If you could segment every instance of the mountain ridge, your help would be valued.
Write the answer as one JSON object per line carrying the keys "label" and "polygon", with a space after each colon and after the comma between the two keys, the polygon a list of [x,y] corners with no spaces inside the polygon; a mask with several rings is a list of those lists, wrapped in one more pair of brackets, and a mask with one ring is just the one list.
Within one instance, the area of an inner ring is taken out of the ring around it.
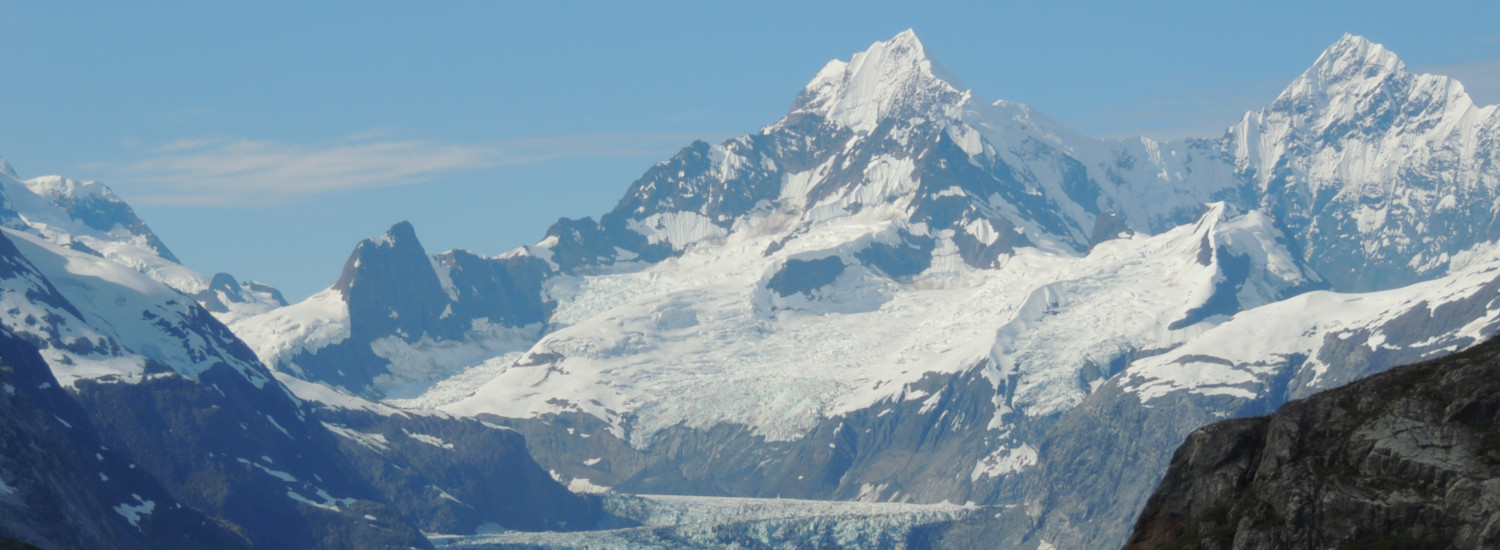
{"label": "mountain ridge", "polygon": [[[1125,536],[1116,529],[1086,530],[1089,521],[1131,514],[1159,474],[1175,437],[1214,418],[1252,413],[1403,358],[1460,349],[1495,331],[1491,261],[1498,182],[1482,145],[1500,135],[1489,108],[1476,108],[1448,78],[1407,75],[1397,56],[1375,43],[1346,34],[1272,102],[1215,138],[1168,142],[1084,137],[1022,104],[980,101],[937,63],[911,31],[820,69],[782,118],[754,133],[713,144],[694,142],[633,181],[615,208],[597,218],[558,220],[540,241],[491,258],[461,251],[377,260],[376,244],[360,244],[349,260],[362,273],[413,273],[414,291],[400,296],[391,277],[348,277],[312,300],[233,324],[273,368],[392,406],[439,410],[514,428],[539,443],[537,459],[561,478],[630,491],[1024,505],[1028,518],[1001,519],[1007,544],[1110,545]],[[1245,348],[1245,356],[1201,351],[1272,314],[1274,323],[1309,337]],[[1065,468],[1082,452],[1122,482],[1118,488],[1096,486],[1105,479]],[[1101,410],[1119,413],[1106,422],[1128,434],[1099,432]],[[398,223],[400,240],[416,243],[415,229]],[[942,468],[903,468],[901,461],[944,463]]]}

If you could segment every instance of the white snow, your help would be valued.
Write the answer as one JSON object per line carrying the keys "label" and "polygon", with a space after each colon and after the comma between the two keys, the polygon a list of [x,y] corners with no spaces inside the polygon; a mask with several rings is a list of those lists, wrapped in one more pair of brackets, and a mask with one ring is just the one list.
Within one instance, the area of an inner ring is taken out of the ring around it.
{"label": "white snow", "polygon": [[435,490],[439,494],[439,498],[463,505],[468,506],[463,502],[444,490],[434,485],[428,485],[428,488]]}
{"label": "white snow", "polygon": [[272,426],[285,435],[289,438],[293,438],[293,436],[281,425],[272,417],[268,414],[262,414],[268,421]]}
{"label": "white snow", "polygon": [[267,466],[242,458],[235,459],[240,463],[252,466],[271,476],[288,483],[293,483],[297,482],[297,478],[286,472],[273,469]]}
{"label": "white snow", "polygon": [[[1129,356],[1164,353],[1130,366],[1128,387],[1147,401],[1174,391],[1241,397],[1253,395],[1272,365],[1246,362],[1255,354],[1304,353],[1324,337],[1408,310],[1391,296],[1315,293],[1273,304],[1288,289],[1321,282],[1284,247],[1282,230],[1267,215],[1210,202],[1250,184],[1264,191],[1287,152],[1306,145],[1316,150],[1291,165],[1290,193],[1327,191],[1348,207],[1342,220],[1368,252],[1409,245],[1428,218],[1411,213],[1458,209],[1500,182],[1476,169],[1494,159],[1482,138],[1496,126],[1495,108],[1475,108],[1459,86],[1439,77],[1412,75],[1411,88],[1436,100],[1416,137],[1393,130],[1388,135],[1307,143],[1308,137],[1363,116],[1369,93],[1405,70],[1389,51],[1348,36],[1282,94],[1316,107],[1308,119],[1282,107],[1248,114],[1221,139],[1173,143],[1149,139],[1103,140],[1083,136],[1021,104],[980,101],[931,59],[913,33],[906,32],[843,61],[829,62],[810,83],[788,117],[761,130],[770,135],[805,114],[817,115],[855,134],[817,166],[782,175],[780,194],[726,228],[698,212],[661,212],[626,223],[652,243],[667,243],[684,254],[654,265],[618,264],[600,272],[561,275],[546,282],[545,295],[558,304],[547,327],[479,351],[500,336],[477,334],[461,343],[382,339],[374,350],[398,366],[384,387],[398,392],[391,404],[467,416],[529,417],[575,410],[599,418],[633,445],[644,446],[662,428],[738,423],[773,441],[797,439],[825,418],[899,399],[923,399],[921,410],[934,413],[943,395],[908,390],[927,373],[951,374],[975,369],[999,389],[987,427],[1003,431],[1010,414],[1045,416],[1075,407]],[[950,140],[977,166],[1000,162],[1012,168],[1011,195],[974,196],[957,185],[926,192],[969,200],[974,213],[945,228],[913,222],[920,151],[885,147],[885,142],[914,147],[919,125],[927,136]],[[269,363],[341,338],[339,304],[324,298],[331,312],[309,329],[274,311],[245,324],[248,339]],[[933,263],[923,272],[897,282],[857,263],[856,255],[871,243],[895,244],[904,233],[934,239]],[[848,267],[830,284],[786,297],[765,287],[787,260],[837,257]],[[994,269],[973,269],[963,262],[956,239],[966,234],[987,245],[999,241],[1002,219],[1036,245],[1000,258]],[[1425,274],[1456,273],[1500,256],[1494,243],[1459,252],[1413,249],[1402,258]],[[1241,310],[1188,317],[1215,297],[1226,276],[1217,262],[1232,256],[1250,259],[1250,278],[1233,295]],[[1035,463],[1036,447],[1013,441],[975,464],[973,479],[1011,474]],[[752,167],[778,168],[737,148],[741,140],[710,148],[711,177],[723,180]],[[1406,289],[1403,301],[1470,296],[1485,275]],[[1116,211],[1135,233],[1091,247],[1086,240],[1100,210]],[[1436,190],[1396,184],[1397,176],[1439,161],[1459,166],[1457,177],[1433,179]],[[1076,201],[1069,186],[1080,170],[1099,187]],[[558,240],[508,252],[549,260]],[[1032,219],[1027,201],[1047,204],[1059,218],[1055,223]],[[872,157],[853,158],[869,140],[886,140]],[[1482,336],[1491,325],[1481,318],[1461,333]],[[1225,359],[1229,364],[1194,360],[1188,352]]]}
{"label": "white snow", "polygon": [[976,464],[971,474],[971,481],[976,481],[982,478],[991,477],[998,477],[1022,471],[1037,464],[1039,457],[1037,450],[1028,444],[1024,443],[1017,447],[1003,447],[994,451]]}
{"label": "white snow", "polygon": [[[725,533],[740,533],[756,547],[778,548],[816,543],[843,548],[889,547],[890,541],[902,541],[913,526],[962,518],[982,508],[949,504],[930,504],[698,497],[605,493],[601,498],[606,511],[640,522],[641,527],[599,531],[549,532],[529,532],[482,528],[473,534],[428,534],[430,540],[439,548],[522,547],[619,549],[669,547],[722,548]],[[808,539],[811,525],[828,526],[827,535],[814,542]]]}
{"label": "white snow", "polygon": [[328,429],[335,434],[348,439],[379,453],[384,453],[389,451],[389,442],[383,434],[359,432],[343,426],[324,422],[322,424]]}
{"label": "white snow", "polygon": [[[1267,377],[1276,371],[1285,359],[1299,354],[1308,358],[1299,368],[1312,374],[1310,384],[1315,386],[1328,368],[1316,354],[1329,337],[1346,338],[1357,331],[1370,331],[1367,345],[1374,349],[1387,344],[1381,326],[1414,310],[1425,313],[1445,303],[1472,297],[1500,277],[1500,262],[1471,267],[1447,277],[1387,291],[1358,294],[1344,294],[1322,291],[1308,293],[1238,314],[1228,322],[1208,330],[1195,339],[1169,353],[1136,361],[1126,370],[1124,388],[1137,394],[1146,403],[1174,392],[1186,391],[1204,395],[1228,395],[1249,398],[1258,395]],[[1489,336],[1500,321],[1500,309],[1491,309],[1455,333],[1435,335],[1427,344],[1469,338],[1473,344]]]}
{"label": "white snow", "polygon": [[355,499],[351,498],[334,498],[322,488],[317,489],[315,496],[319,499],[315,501],[296,492],[296,491],[288,487],[287,494],[288,498],[306,504],[333,512],[339,512],[341,506],[347,506],[354,503]]}
{"label": "white snow", "polygon": [[315,402],[329,407],[352,410],[363,410],[387,416],[394,415],[433,414],[429,411],[411,410],[402,409],[364,399],[325,385],[303,380],[282,372],[273,372],[273,376],[297,398],[306,401]]}
{"label": "white snow", "polygon": [[[1079,368],[1104,364],[1129,349],[1171,348],[1212,325],[1165,329],[1210,296],[1218,269],[1197,264],[1198,249],[1205,235],[1237,250],[1263,250],[1255,261],[1277,264],[1271,271],[1301,282],[1301,273],[1282,265],[1273,241],[1257,249],[1257,239],[1275,236],[1264,217],[1228,217],[1220,208],[1205,215],[1207,221],[1155,236],[1109,241],[1082,258],[1022,249],[997,270],[976,270],[959,263],[931,270],[892,292],[868,293],[853,268],[801,314],[768,314],[756,305],[766,299],[757,286],[788,257],[837,246],[890,227],[845,217],[814,227],[771,256],[762,255],[776,235],[730,240],[723,246],[690,250],[679,259],[633,272],[556,281],[550,294],[560,301],[554,319],[562,328],[545,336],[520,360],[492,369],[493,377],[466,397],[439,407],[461,417],[486,413],[517,418],[576,409],[611,423],[617,435],[626,435],[623,414],[633,414],[628,436],[633,445],[645,445],[656,431],[676,424],[705,428],[720,422],[747,424],[772,441],[798,438],[823,418],[867,407],[894,396],[928,372],[958,372],[989,361],[995,379],[1020,368],[1014,403],[1024,413],[1041,415],[1068,409],[1087,395],[1077,384]],[[1257,282],[1267,288],[1292,284],[1272,277]],[[559,362],[533,360],[545,353],[563,357]],[[843,307],[815,309],[842,299]]]}
{"label": "white snow", "polygon": [[403,429],[403,433],[409,437],[420,442],[436,447],[450,450],[454,449],[454,445],[445,441],[438,437],[430,435],[410,432]]}
{"label": "white snow", "polygon": [[[481,318],[473,321],[470,330],[462,341],[435,340],[427,336],[412,344],[395,335],[374,341],[371,347],[375,354],[389,361],[387,368],[390,372],[376,377],[372,385],[384,393],[392,403],[404,407],[430,407],[444,399],[443,392],[434,393],[435,385],[451,380],[448,384],[453,385],[460,381],[453,379],[469,369],[480,368],[479,372],[486,372],[482,367],[495,358],[519,355],[536,341],[541,331],[540,324],[523,327],[507,327]],[[462,388],[451,392],[465,392],[472,388]]]}
{"label": "white snow", "polygon": [[[181,294],[146,275],[110,260],[60,247],[28,233],[5,228],[5,235],[66,301],[84,316],[80,319],[71,311],[31,299],[32,293],[46,292],[44,283],[27,273],[8,280],[0,291],[0,318],[14,331],[31,334],[44,341],[54,337],[48,330],[55,329],[60,343],[70,343],[69,347],[45,346],[41,351],[59,382],[69,387],[79,379],[108,378],[115,381],[132,382],[143,380],[148,359],[171,369],[177,374],[196,378],[206,369],[223,363],[259,387],[271,380],[261,365],[228,355],[214,337],[195,328],[196,304]],[[26,323],[26,318],[52,318],[54,326]],[[106,345],[108,341],[119,347],[117,351]]]}
{"label": "white snow", "polygon": [[114,511],[126,519],[133,526],[139,529],[139,522],[145,516],[151,514],[155,507],[154,501],[144,499],[137,494],[131,494],[136,504],[132,504],[128,502],[119,504],[114,507]]}
{"label": "white snow", "polygon": [[567,484],[568,490],[575,493],[596,494],[610,492],[613,488],[606,486],[599,485],[592,483],[588,478],[576,478],[571,480]]}
{"label": "white snow", "polygon": [[695,212],[671,212],[651,215],[642,220],[629,220],[628,225],[629,229],[646,237],[648,242],[653,244],[663,242],[670,244],[675,250],[683,250],[692,245],[707,241],[721,239],[727,234],[727,230],[715,224],[708,218]]}
{"label": "white snow", "polygon": [[341,291],[330,288],[315,294],[302,302],[270,311],[264,314],[246,317],[231,323],[230,327],[238,337],[248,345],[266,365],[279,366],[301,351],[315,351],[325,346],[340,342],[349,337],[349,316],[347,304]]}
{"label": "white snow", "polygon": [[857,132],[869,132],[885,117],[899,115],[898,109],[906,103],[911,95],[958,96],[964,88],[945,69],[927,56],[925,48],[911,30],[899,34],[890,41],[873,43],[868,50],[854,55],[849,62],[834,61],[825,66],[806,88],[812,93],[802,110],[818,113]]}
{"label": "white snow", "polygon": [[[120,201],[107,186],[95,181],[77,181],[57,176],[45,176],[22,181],[9,171],[0,171],[0,187],[11,206],[20,214],[18,228],[65,249],[77,243],[97,252],[106,259],[142,273],[152,279],[184,293],[194,294],[208,289],[211,278],[163,257],[151,244],[149,231],[117,224],[107,229],[97,229],[72,216],[66,206],[76,202],[110,203]],[[241,290],[240,301],[223,301],[229,311],[216,314],[225,319],[269,310],[276,306],[271,296]]]}

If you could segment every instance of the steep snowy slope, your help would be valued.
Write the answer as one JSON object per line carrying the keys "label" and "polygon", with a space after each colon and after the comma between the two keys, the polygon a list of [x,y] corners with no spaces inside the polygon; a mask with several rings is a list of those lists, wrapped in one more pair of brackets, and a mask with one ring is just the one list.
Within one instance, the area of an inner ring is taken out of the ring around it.
{"label": "steep snowy slope", "polygon": [[1045,540],[1059,547],[1110,547],[1123,545],[1129,526],[1164,473],[1173,450],[1195,428],[1220,419],[1267,414],[1287,401],[1343,385],[1368,374],[1466,349],[1500,332],[1500,263],[1490,262],[1469,267],[1447,277],[1392,290],[1362,294],[1313,292],[1241,313],[1171,352],[1136,361],[1079,406],[1062,415],[1043,438],[1038,466],[1017,488],[1014,497],[1027,502],[1034,514],[995,528],[1006,533],[995,535],[1019,547]]}
{"label": "steep snowy slope", "polygon": [[[432,405],[453,413],[527,417],[574,410],[610,421],[617,435],[643,447],[656,431],[676,425],[705,429],[721,423],[745,424],[772,442],[801,438],[821,420],[889,398],[923,399],[906,387],[930,373],[954,373],[991,360],[993,382],[1009,379],[1012,389],[1001,409],[1041,416],[1073,406],[1092,388],[1078,384],[1091,363],[1095,380],[1109,375],[1100,368],[1128,350],[1169,348],[1202,330],[1200,322],[1277,299],[1315,280],[1270,239],[1274,232],[1258,214],[1231,218],[1216,204],[1198,222],[1155,237],[1108,242],[1084,258],[1020,250],[995,269],[977,270],[964,264],[953,250],[937,251],[935,264],[902,285],[859,263],[855,247],[835,239],[849,228],[824,224],[832,248],[810,248],[820,235],[812,233],[769,256],[761,256],[769,237],[689,252],[672,263],[626,274],[555,279],[550,290],[562,302],[552,320],[557,329],[480,387],[460,392],[455,381],[443,385],[440,393],[404,403]],[[823,285],[791,277],[803,286],[791,290],[776,283],[796,266],[823,263],[837,270]],[[1093,334],[1083,346],[1067,341],[1065,334]],[[447,404],[443,396],[473,393]]]}
{"label": "steep snowy slope", "polygon": [[248,343],[265,362],[309,380],[325,382],[368,397],[411,398],[463,368],[503,353],[523,351],[536,340],[552,304],[542,301],[541,278],[549,269],[546,262],[527,256],[491,259],[456,250],[429,258],[409,223],[401,222],[380,238],[363,240],[349,258],[338,283],[300,303],[232,324],[236,333]]}
{"label": "steep snowy slope", "polygon": [[1286,224],[1303,249],[1305,259],[1340,289],[1356,291],[1393,288],[1445,273],[1451,257],[1481,242],[1494,241],[1500,228],[1500,110],[1495,106],[1476,107],[1459,82],[1446,76],[1410,73],[1394,53],[1361,37],[1346,35],[1321,55],[1313,66],[1291,83],[1268,108],[1250,113],[1226,135],[1226,148],[1233,152],[1236,170],[1249,180],[1258,205]]}
{"label": "steep snowy slope", "polygon": [[[596,504],[569,492],[533,462],[519,433],[475,421],[406,414],[373,404],[354,410],[312,406],[290,393],[237,337],[194,300],[134,266],[80,247],[61,247],[54,241],[74,239],[60,229],[39,237],[30,227],[0,230],[0,350],[11,340],[21,349],[9,377],[30,384],[21,396],[45,401],[79,431],[12,430],[6,433],[9,444],[36,450],[7,453],[0,481],[17,471],[44,481],[19,485],[38,507],[14,506],[19,517],[34,518],[58,506],[89,506],[90,498],[120,500],[123,495],[141,495],[117,507],[118,515],[79,512],[76,538],[55,525],[3,526],[11,536],[49,544],[126,547],[232,546],[240,544],[286,548],[428,547],[418,527],[464,534],[489,524],[519,529],[584,529],[604,519]],[[60,489],[58,468],[76,463],[73,454],[86,458],[83,474],[101,468],[102,488],[83,481]],[[40,415],[19,398],[9,410],[17,419]],[[16,373],[21,364],[49,370],[41,383],[36,373]],[[228,530],[223,533],[191,523],[207,519]],[[376,452],[348,441],[381,441]],[[144,529],[139,535],[119,531],[122,526]],[[332,392],[313,390],[325,401]]]}
{"label": "steep snowy slope", "polygon": [[[765,271],[756,255],[793,260],[787,274],[770,280],[779,287],[806,272],[801,264],[837,247],[848,262],[861,264],[870,293],[887,284],[904,285],[936,263],[959,261],[974,268],[992,268],[1017,248],[1031,246],[1055,255],[1076,255],[1126,230],[1155,233],[1195,220],[1209,200],[1225,193],[1232,169],[1225,156],[1206,141],[1170,149],[1146,140],[1108,142],[1080,136],[1018,104],[980,102],[928,56],[924,47],[909,31],[821,71],[795,101],[787,117],[756,134],[713,145],[694,143],[635,182],[615,209],[598,220],[559,220],[540,243],[490,259],[459,250],[426,259],[409,228],[396,227],[388,237],[360,244],[333,294],[321,294],[305,305],[234,324],[267,361],[316,381],[327,382],[371,398],[409,397],[452,371],[419,368],[411,358],[463,346],[458,343],[493,341],[497,326],[511,327],[502,340],[536,340],[559,299],[544,288],[556,276],[638,272],[698,247],[729,247],[736,258],[716,268],[739,273]],[[792,250],[812,255],[793,259]]]}
{"label": "steep snowy slope", "polygon": [[[133,269],[89,253],[59,247],[30,233],[6,229],[0,242],[0,286],[0,324],[37,348],[61,386],[82,406],[106,446],[124,453],[184,505],[233,525],[232,530],[255,546],[302,547],[369,544],[425,545],[425,539],[362,480],[335,447],[334,436],[306,415],[303,404],[286,391],[229,330],[186,296]],[[377,523],[362,519],[367,516],[387,518]]]}
{"label": "steep snowy slope", "polygon": [[19,179],[7,163],[0,172],[0,211],[6,227],[25,231],[60,246],[95,255],[145,273],[154,279],[191,296],[206,308],[227,320],[266,311],[286,304],[276,289],[260,283],[240,283],[226,273],[208,277],[182,265],[166,246],[134,212],[130,207],[102,183],[91,181],[81,182],[57,176],[46,176],[25,180]]}

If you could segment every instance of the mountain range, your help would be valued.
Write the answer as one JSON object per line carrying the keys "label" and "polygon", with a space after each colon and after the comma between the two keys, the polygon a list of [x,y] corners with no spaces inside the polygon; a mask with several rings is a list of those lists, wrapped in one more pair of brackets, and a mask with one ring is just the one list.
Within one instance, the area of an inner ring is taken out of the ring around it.
{"label": "mountain range", "polygon": [[[1350,34],[1330,46],[1267,107],[1247,114],[1218,137],[1170,142],[1085,137],[1021,104],[980,100],[907,31],[819,70],[779,121],[719,144],[692,143],[633,182],[615,208],[596,219],[559,219],[538,242],[492,257],[463,250],[429,253],[405,221],[357,245],[332,287],[289,306],[271,286],[185,268],[122,200],[101,184],[50,177],[22,180],[5,165],[0,323],[29,392],[50,380],[68,392],[26,394],[31,412],[66,406],[84,433],[65,445],[51,432],[19,432],[5,441],[52,440],[57,454],[86,462],[95,445],[115,450],[105,462],[143,473],[123,512],[97,520],[99,535],[0,523],[0,535],[61,546],[153,546],[177,538],[277,547],[427,546],[424,533],[605,528],[629,524],[602,508],[594,492],[968,504],[992,511],[922,526],[907,541],[915,546],[1119,547],[1186,434],[1217,419],[1269,413],[1281,404],[1388,368],[1469,348],[1497,332],[1500,294],[1500,115],[1472,102],[1455,79],[1409,73],[1394,52]],[[30,490],[91,496],[70,506],[99,510],[122,495],[90,480],[87,490],[51,485]],[[147,533],[137,520],[177,506],[185,510]],[[0,473],[7,489],[35,460],[12,460]]]}

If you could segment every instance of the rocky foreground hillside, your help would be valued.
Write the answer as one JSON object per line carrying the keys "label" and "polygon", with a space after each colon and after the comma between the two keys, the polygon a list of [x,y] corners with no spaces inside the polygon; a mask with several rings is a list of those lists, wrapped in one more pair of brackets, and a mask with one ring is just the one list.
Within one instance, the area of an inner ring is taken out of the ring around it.
{"label": "rocky foreground hillside", "polygon": [[1140,517],[1127,549],[1176,548],[1500,548],[1500,376],[1500,341],[1492,340],[1461,354],[1396,369],[1286,405],[1271,416],[1223,421],[1194,432],[1174,456],[1169,472]]}

